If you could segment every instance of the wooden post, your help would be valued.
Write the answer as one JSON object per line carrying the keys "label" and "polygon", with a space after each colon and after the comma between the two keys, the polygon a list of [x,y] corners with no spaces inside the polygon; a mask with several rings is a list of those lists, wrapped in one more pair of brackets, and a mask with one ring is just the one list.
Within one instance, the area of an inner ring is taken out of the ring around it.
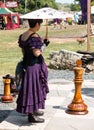
{"label": "wooden post", "polygon": [[91,0],[87,0],[87,51],[90,52],[90,34],[91,22]]}
{"label": "wooden post", "polygon": [[6,103],[13,102],[13,97],[10,92],[10,84],[11,80],[8,76],[4,76],[6,77],[3,77],[4,87],[4,94],[1,99],[2,99],[2,102]]}
{"label": "wooden post", "polygon": [[77,60],[76,64],[77,62],[77,65],[78,66],[74,67],[74,72],[75,76],[74,80],[75,88],[75,92],[74,97],[71,104],[68,105],[68,109],[65,111],[69,114],[82,115],[83,115],[88,113],[87,108],[87,106],[84,102],[81,95],[81,88],[83,80],[82,75],[84,70],[85,69],[81,67],[82,63],[82,61],[81,60]]}

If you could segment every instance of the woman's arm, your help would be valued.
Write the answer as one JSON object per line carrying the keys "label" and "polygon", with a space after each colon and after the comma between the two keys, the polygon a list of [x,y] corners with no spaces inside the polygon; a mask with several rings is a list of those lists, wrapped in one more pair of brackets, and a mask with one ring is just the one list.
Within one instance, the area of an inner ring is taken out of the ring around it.
{"label": "woman's arm", "polygon": [[38,57],[41,53],[42,55],[42,53],[40,49],[33,49],[33,52],[34,56]]}

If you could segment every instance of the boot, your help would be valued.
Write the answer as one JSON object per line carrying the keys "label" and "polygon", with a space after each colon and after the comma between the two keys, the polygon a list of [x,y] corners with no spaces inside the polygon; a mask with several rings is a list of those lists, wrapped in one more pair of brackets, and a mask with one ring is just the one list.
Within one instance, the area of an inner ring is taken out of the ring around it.
{"label": "boot", "polygon": [[28,117],[28,122],[31,123],[43,123],[44,121],[44,119],[40,118],[39,117],[32,114],[29,114]]}
{"label": "boot", "polygon": [[37,116],[43,116],[44,114],[44,112],[42,111],[37,111],[39,112],[34,112],[34,115]]}

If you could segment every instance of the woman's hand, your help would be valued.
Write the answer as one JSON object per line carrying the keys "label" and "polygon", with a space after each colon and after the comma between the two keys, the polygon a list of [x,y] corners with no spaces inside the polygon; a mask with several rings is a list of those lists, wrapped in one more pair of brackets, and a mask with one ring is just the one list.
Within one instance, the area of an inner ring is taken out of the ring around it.
{"label": "woman's hand", "polygon": [[48,39],[44,39],[44,42],[43,43],[47,45],[45,46],[48,46],[50,42]]}

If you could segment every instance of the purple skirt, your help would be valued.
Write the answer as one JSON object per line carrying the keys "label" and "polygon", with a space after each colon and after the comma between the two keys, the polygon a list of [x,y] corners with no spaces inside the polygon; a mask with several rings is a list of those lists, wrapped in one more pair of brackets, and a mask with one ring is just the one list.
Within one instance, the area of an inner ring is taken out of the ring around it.
{"label": "purple skirt", "polygon": [[46,94],[50,91],[49,90],[47,81],[48,75],[48,71],[45,63],[41,63],[43,64],[35,64],[32,66],[28,66],[24,73],[22,81],[22,85],[20,90],[19,93],[17,100],[17,108],[16,110],[21,113],[31,113],[36,112],[40,109],[44,109],[45,107]]}

